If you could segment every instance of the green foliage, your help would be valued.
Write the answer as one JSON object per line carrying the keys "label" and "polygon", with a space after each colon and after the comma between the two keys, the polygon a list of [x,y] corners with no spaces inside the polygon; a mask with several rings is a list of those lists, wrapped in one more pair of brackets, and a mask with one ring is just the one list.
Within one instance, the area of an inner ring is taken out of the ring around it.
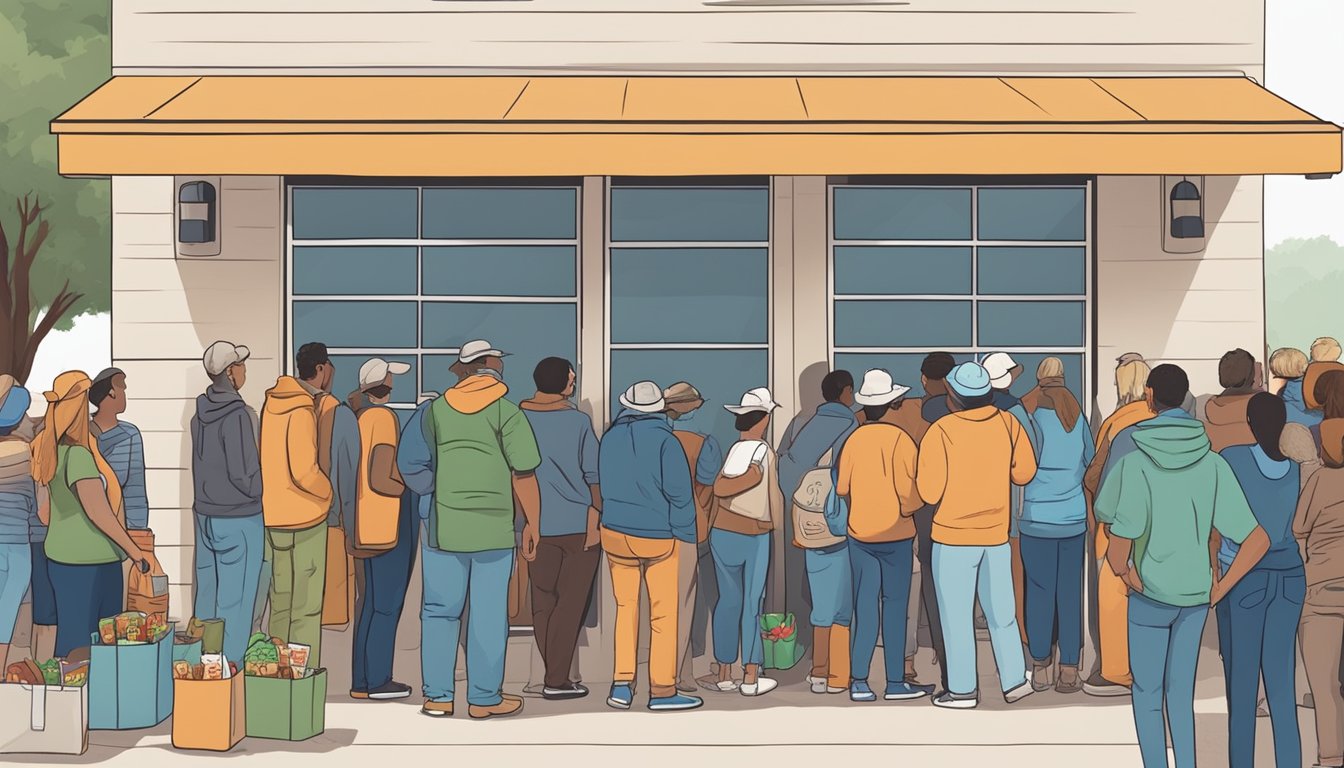
{"label": "green foliage", "polygon": [[57,327],[68,328],[75,315],[109,310],[110,306],[110,184],[105,180],[64,179],[56,171],[56,138],[49,133],[49,122],[106,80],[110,76],[109,0],[0,0],[0,215],[13,222],[15,200],[30,192],[39,198],[52,230],[31,273],[34,305],[45,308],[68,278],[71,290],[84,295]]}
{"label": "green foliage", "polygon": [[1328,237],[1322,236],[1309,239],[1289,239],[1268,250],[1265,255],[1267,335],[1270,348],[1293,347],[1306,351],[1313,340],[1321,335],[1344,339],[1344,315],[1338,311],[1339,301],[1344,295],[1344,247]]}

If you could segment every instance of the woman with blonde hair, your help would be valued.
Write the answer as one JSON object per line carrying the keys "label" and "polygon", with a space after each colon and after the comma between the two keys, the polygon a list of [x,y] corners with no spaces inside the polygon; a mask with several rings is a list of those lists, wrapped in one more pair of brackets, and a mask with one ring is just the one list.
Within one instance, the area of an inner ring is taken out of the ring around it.
{"label": "woman with blonde hair", "polygon": [[1151,368],[1138,353],[1127,353],[1118,359],[1115,375],[1118,399],[1118,409],[1102,423],[1095,440],[1095,452],[1084,476],[1083,485],[1088,502],[1088,532],[1093,535],[1098,572],[1095,582],[1097,613],[1097,641],[1099,661],[1097,670],[1084,682],[1083,692],[1095,696],[1128,696],[1132,680],[1129,665],[1128,636],[1128,588],[1112,571],[1106,561],[1109,539],[1105,526],[1097,524],[1090,505],[1101,483],[1102,475],[1112,442],[1121,431],[1155,416],[1146,399],[1146,384]]}
{"label": "woman with blonde hair", "polygon": [[1309,428],[1321,422],[1322,414],[1317,410],[1309,410],[1304,400],[1303,379],[1308,367],[1307,355],[1296,348],[1278,348],[1270,355],[1269,364],[1271,374],[1284,383],[1279,395],[1285,403],[1289,423],[1298,424]]}
{"label": "woman with blonde hair", "polygon": [[111,497],[120,495],[111,469],[103,460],[90,433],[89,404],[90,379],[83,371],[70,371],[57,376],[52,389],[44,394],[48,407],[42,428],[33,441],[32,474],[35,483],[48,489],[49,501],[38,513],[49,529],[44,547],[55,597],[57,622],[56,655],[63,658],[76,648],[88,645],[100,619],[117,614],[122,609],[124,588],[121,561],[127,558],[147,569],[146,555],[135,545],[116,513]]}

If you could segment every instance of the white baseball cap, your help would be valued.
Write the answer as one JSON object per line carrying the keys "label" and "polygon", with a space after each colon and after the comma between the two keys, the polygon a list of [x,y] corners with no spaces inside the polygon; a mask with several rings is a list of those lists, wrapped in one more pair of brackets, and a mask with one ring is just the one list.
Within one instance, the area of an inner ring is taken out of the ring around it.
{"label": "white baseball cap", "polygon": [[739,405],[725,405],[724,408],[730,412],[739,415],[754,412],[763,412],[768,413],[780,407],[773,399],[767,387],[749,389],[742,397]]}
{"label": "white baseball cap", "polygon": [[1002,352],[996,352],[987,355],[981,364],[989,375],[991,388],[1002,390],[1007,389],[1012,383],[1012,373],[1021,371],[1021,366],[1014,361],[1009,354]]}
{"label": "white baseball cap", "polygon": [[904,396],[911,388],[895,383],[889,371],[879,369],[873,369],[865,372],[860,389],[854,396],[857,403],[863,406],[878,406],[888,404]]}
{"label": "white baseball cap", "polygon": [[465,343],[461,348],[459,354],[459,362],[465,364],[470,363],[482,357],[504,357],[508,354],[495,348],[488,341],[482,340],[473,340]]}
{"label": "white baseball cap", "polygon": [[220,340],[213,343],[205,350],[202,360],[207,374],[213,377],[221,375],[231,366],[246,361],[250,356],[250,350],[244,346],[235,345],[227,341]]}
{"label": "white baseball cap", "polygon": [[359,389],[364,389],[382,384],[389,374],[400,375],[408,373],[412,367],[408,364],[401,362],[389,362],[379,358],[371,358],[362,365],[359,371]]}
{"label": "white baseball cap", "polygon": [[628,409],[642,413],[661,413],[665,408],[665,401],[661,388],[655,383],[651,381],[642,381],[634,384],[630,387],[620,396],[619,401],[621,405]]}

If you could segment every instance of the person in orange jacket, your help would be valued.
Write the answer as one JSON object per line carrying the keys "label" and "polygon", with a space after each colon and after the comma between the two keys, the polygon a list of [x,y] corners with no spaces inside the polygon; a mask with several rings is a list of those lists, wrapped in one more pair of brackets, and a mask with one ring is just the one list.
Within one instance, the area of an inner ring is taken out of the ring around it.
{"label": "person in orange jacket", "polygon": [[327,392],[335,372],[323,344],[313,343],[302,345],[296,358],[298,378],[282,375],[268,392],[260,419],[260,452],[263,492],[263,515],[266,528],[266,558],[271,565],[269,634],[310,647],[310,665],[316,665],[320,657],[321,623],[327,552],[327,519],[333,496],[332,484],[319,459],[317,408],[313,393],[302,383]]}

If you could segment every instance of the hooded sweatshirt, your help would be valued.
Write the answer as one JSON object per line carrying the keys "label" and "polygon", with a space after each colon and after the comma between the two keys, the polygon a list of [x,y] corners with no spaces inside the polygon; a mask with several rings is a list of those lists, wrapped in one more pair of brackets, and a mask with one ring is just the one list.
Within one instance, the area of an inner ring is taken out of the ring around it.
{"label": "hooded sweatshirt", "polygon": [[319,467],[317,444],[317,411],[313,397],[292,376],[281,376],[274,387],[267,391],[261,419],[260,459],[262,476],[264,521],[267,527],[285,530],[303,530],[318,524],[326,518],[333,500],[332,483]]}
{"label": "hooded sweatshirt", "polygon": [[332,500],[328,510],[327,522],[329,526],[340,527],[350,530],[357,513],[359,491],[358,484],[361,459],[361,443],[358,419],[353,409],[330,394],[324,392],[317,394],[318,409],[319,436],[324,433],[321,426],[325,420],[330,419],[330,445],[319,449],[329,451],[329,477],[333,491]]}
{"label": "hooded sweatshirt", "polygon": [[1084,489],[1090,498],[1095,498],[1103,478],[1103,471],[1110,463],[1109,457],[1115,438],[1134,425],[1151,418],[1155,415],[1145,400],[1138,400],[1121,406],[1109,417],[1103,421],[1095,440],[1095,451],[1084,478]]}
{"label": "hooded sweatshirt", "polygon": [[251,417],[244,402],[227,377],[219,377],[196,400],[196,413],[191,420],[190,429],[192,441],[192,473],[194,488],[193,512],[210,517],[244,517],[262,513],[262,475],[258,445]]}
{"label": "hooded sweatshirt", "polygon": [[1212,530],[1239,544],[1258,526],[1230,465],[1212,450],[1203,425],[1180,409],[1170,409],[1123,432],[1116,442],[1126,439],[1134,446],[1121,457],[1113,450],[1114,465],[1105,475],[1094,506],[1098,521],[1110,526],[1111,536],[1134,540],[1133,559],[1147,597],[1170,606],[1189,607],[1208,604],[1213,580],[1208,548]]}
{"label": "hooded sweatshirt", "polygon": [[570,401],[559,395],[538,393],[534,398],[523,402],[520,407],[532,428],[542,460],[536,471],[540,492],[540,536],[562,536],[582,534],[587,530],[588,509],[594,502],[589,486],[598,484],[598,441],[590,418],[576,409]]}
{"label": "hooded sweatshirt", "polygon": [[[1303,563],[1292,529],[1300,487],[1298,465],[1288,459],[1274,460],[1258,445],[1229,447],[1220,453],[1232,469],[1245,495],[1257,522],[1268,534],[1272,546],[1255,567],[1270,570],[1289,570],[1302,567]],[[1230,567],[1239,549],[1239,545],[1223,538],[1218,555],[1224,573]]]}
{"label": "hooded sweatshirt", "polygon": [[105,432],[98,433],[96,425],[90,425],[97,438],[100,452],[117,477],[122,489],[122,502],[127,527],[133,529],[143,529],[148,527],[149,510],[145,482],[145,466],[143,440],[140,431],[134,425],[124,421],[118,421],[116,425]]}
{"label": "hooded sweatshirt", "polygon": [[1087,502],[1083,490],[1083,480],[1094,453],[1092,435],[1085,417],[1079,413],[1071,430],[1066,430],[1057,411],[1046,407],[1037,407],[1029,415],[1029,435],[1038,460],[1037,474],[1025,488],[1019,530],[1024,535],[1040,538],[1069,538],[1086,533]]}
{"label": "hooded sweatshirt", "polygon": [[1286,382],[1280,393],[1281,398],[1286,406],[1288,422],[1300,424],[1307,427],[1316,426],[1324,417],[1320,411],[1309,410],[1304,400],[1303,383],[1302,379],[1291,379]]}
{"label": "hooded sweatshirt", "polygon": [[515,512],[512,481],[514,473],[534,472],[542,462],[530,423],[517,406],[504,398],[508,387],[492,372],[482,372],[464,378],[432,403],[423,423],[427,442],[435,453],[434,510],[430,517],[430,546],[445,551],[464,553],[511,549],[515,546]]}
{"label": "hooded sweatshirt", "polygon": [[645,414],[627,410],[620,413],[601,441],[599,452],[599,472],[603,504],[601,518],[602,527],[631,536],[649,539],[675,539],[691,544],[696,542],[696,515],[689,463],[665,416],[661,414]]}
{"label": "hooded sweatshirt", "polygon": [[1250,445],[1255,443],[1255,438],[1250,429],[1247,418],[1247,408],[1253,393],[1225,394],[1210,397],[1205,406],[1205,423],[1212,450],[1219,453],[1226,447]]}
{"label": "hooded sweatshirt", "polygon": [[961,546],[997,546],[1007,543],[1010,520],[1010,498],[1012,486],[1025,486],[1036,474],[1037,464],[1030,442],[1018,418],[990,405],[966,411],[959,411],[941,419],[930,427],[919,447],[917,488],[925,503],[939,505],[933,521],[932,539],[939,544]]}
{"label": "hooded sweatshirt", "polygon": [[882,543],[906,540],[915,537],[915,527],[911,516],[924,506],[916,487],[915,477],[918,460],[918,448],[913,438],[903,429],[889,422],[879,421],[860,426],[849,436],[841,453],[835,494],[849,498],[848,534],[855,540],[870,543]]}
{"label": "hooded sweatshirt", "polygon": [[837,460],[839,451],[846,439],[858,426],[855,414],[846,406],[837,402],[829,402],[821,405],[802,428],[787,449],[778,455],[778,472],[780,488],[787,503],[792,501],[793,496],[806,473],[819,465],[824,456],[829,452],[833,463]]}

